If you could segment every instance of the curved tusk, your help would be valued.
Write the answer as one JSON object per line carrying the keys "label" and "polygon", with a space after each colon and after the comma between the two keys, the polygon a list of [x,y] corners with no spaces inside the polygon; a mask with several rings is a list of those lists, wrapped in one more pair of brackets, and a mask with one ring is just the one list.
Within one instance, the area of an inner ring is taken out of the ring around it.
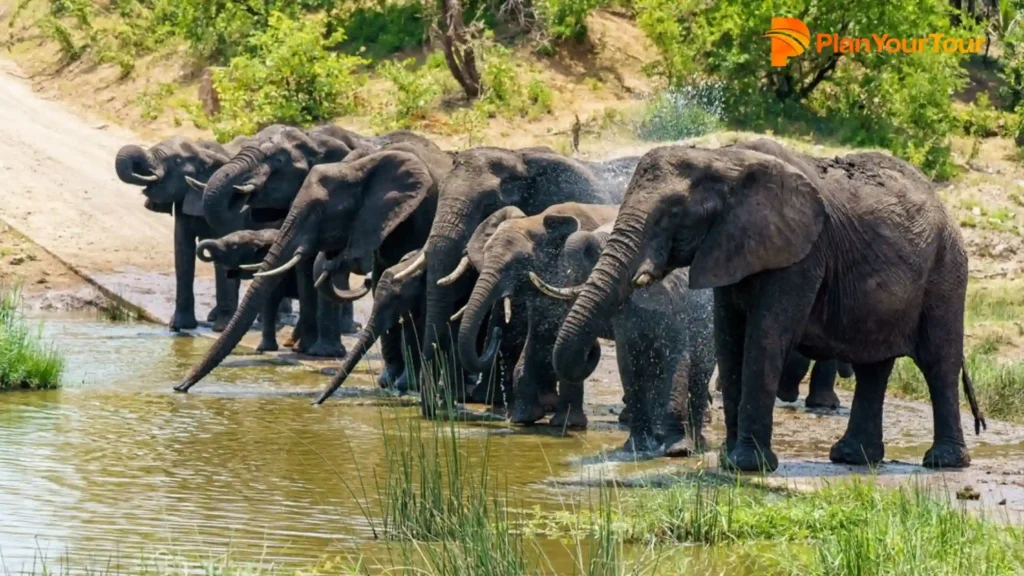
{"label": "curved tusk", "polygon": [[403,270],[393,276],[393,280],[402,280],[422,270],[426,264],[426,253],[421,251],[420,253],[413,262]]}
{"label": "curved tusk", "polygon": [[472,264],[467,256],[463,256],[459,263],[453,272],[437,281],[437,286],[448,286],[452,284],[466,272]]}
{"label": "curved tusk", "polygon": [[238,269],[246,271],[259,271],[263,263],[259,263],[257,264],[243,264],[238,266]]}
{"label": "curved tusk", "polygon": [[159,181],[160,177],[156,175],[141,175],[133,172],[132,177],[137,179],[143,182],[153,183]]}
{"label": "curved tusk", "polygon": [[314,284],[314,288],[319,289],[322,285],[330,276],[329,272],[323,271],[317,279]]}
{"label": "curved tusk", "polygon": [[206,183],[201,182],[189,176],[185,176],[186,183],[192,188],[197,191],[204,192],[206,187]]}
{"label": "curved tusk", "polygon": [[399,261],[399,263],[407,261],[409,259],[419,252],[419,250],[413,250],[403,256],[402,257]]}
{"label": "curved tusk", "polygon": [[461,308],[454,314],[450,317],[450,321],[453,322],[458,321],[463,315],[465,311],[466,307],[467,306],[464,306]]}
{"label": "curved tusk", "polygon": [[644,272],[638,276],[634,282],[634,286],[642,288],[648,286],[654,282],[654,278],[652,274],[648,272]]}
{"label": "curved tusk", "polygon": [[244,194],[250,194],[255,191],[257,187],[253,184],[240,185],[242,186],[237,185],[233,186],[234,190],[239,193]]}
{"label": "curved tusk", "polygon": [[529,278],[536,288],[544,294],[550,297],[561,300],[575,300],[582,290],[582,286],[559,288],[551,286],[546,283],[534,272],[529,272]]}
{"label": "curved tusk", "polygon": [[363,286],[354,290],[341,290],[332,286],[335,296],[341,300],[348,302],[360,299],[370,293],[372,286],[372,281],[369,279],[365,279]]}
{"label": "curved tusk", "polygon": [[258,272],[253,276],[258,278],[263,277],[270,277],[282,275],[297,265],[302,260],[302,255],[298,253],[295,253],[290,260],[283,265],[275,269],[263,272]]}
{"label": "curved tusk", "polygon": [[512,310],[510,298],[506,297],[503,299],[504,303],[504,314],[505,322],[507,325],[510,321],[512,316]]}

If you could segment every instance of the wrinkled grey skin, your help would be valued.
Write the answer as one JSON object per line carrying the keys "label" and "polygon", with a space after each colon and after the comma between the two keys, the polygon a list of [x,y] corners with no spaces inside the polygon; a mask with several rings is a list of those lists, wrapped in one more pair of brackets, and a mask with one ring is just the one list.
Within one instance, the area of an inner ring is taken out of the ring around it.
{"label": "wrinkled grey skin", "polygon": [[517,207],[527,215],[538,214],[550,206],[567,202],[577,202],[589,204],[617,204],[621,199],[622,189],[615,189],[597,177],[591,167],[543,148],[516,150],[482,147],[460,153],[454,168],[441,184],[436,217],[425,247],[426,263],[428,271],[425,333],[422,350],[425,358],[431,359],[436,349],[449,354],[449,318],[455,311],[454,303],[471,289],[472,284],[458,282],[448,286],[438,286],[437,282],[452,273],[463,255],[472,234],[488,216],[505,207]]}
{"label": "wrinkled grey skin", "polygon": [[[581,403],[557,405],[556,382],[550,360],[550,350],[557,332],[557,324],[551,324],[541,310],[554,304],[538,293],[528,279],[528,272],[534,272],[549,277],[555,272],[559,253],[569,235],[578,230],[592,230],[613,220],[618,206],[566,203],[553,206],[534,216],[527,216],[516,207],[507,207],[492,214],[475,232],[467,247],[467,258],[479,275],[462,316],[462,323],[458,332],[458,355],[467,371],[482,372],[490,367],[498,341],[481,333],[487,315],[504,316],[502,300],[508,297],[512,302],[511,336],[503,332],[501,342],[520,342],[517,350],[509,350],[515,403],[510,417],[513,423],[532,424],[544,416],[548,407],[556,411],[550,423],[555,427],[581,429],[587,426]],[[483,355],[476,348],[481,336],[485,337]],[[562,383],[562,388],[578,386],[582,383]],[[563,393],[563,399],[574,396]]]}
{"label": "wrinkled grey skin", "polygon": [[957,379],[961,379],[975,418],[976,432],[985,424],[964,365],[963,322],[968,260],[958,228],[928,180],[911,165],[880,153],[860,153],[833,159],[809,160],[767,140],[713,150],[672,146],[651,150],[640,162],[605,250],[579,293],[560,331],[552,357],[558,375],[576,375],[598,331],[597,320],[614,311],[641,285],[688,265],[691,288],[713,288],[716,349],[727,431],[722,463],[744,471],[775,470],[779,462],[771,449],[773,408],[785,358],[793,348],[811,359],[836,359],[853,364],[857,382],[847,432],[829,451],[833,462],[856,464],[877,463],[883,459],[882,414],[887,380],[896,357],[911,356],[928,381],[933,410],[934,440],[923,461],[927,467],[958,468],[970,465],[960,421]]}
{"label": "wrinkled grey skin", "polygon": [[[811,375],[809,393],[805,400],[805,406],[809,408],[838,409],[840,405],[840,401],[834,390],[835,379],[837,375],[847,378],[853,377],[853,369],[848,363],[831,360],[819,360],[814,362],[814,367]],[[784,366],[777,394],[777,398],[787,402],[793,402],[797,400],[799,395],[799,385],[810,369],[811,360],[794,349],[790,354]]]}
{"label": "wrinkled grey skin", "polygon": [[[710,290],[689,290],[686,270],[679,269],[658,282],[633,292],[621,308],[604,323],[600,336],[614,338],[620,377],[623,385],[630,435],[624,448],[629,451],[663,453],[669,456],[686,456],[706,450],[702,428],[705,423],[710,399],[708,385],[715,366],[714,349],[712,343],[712,311],[713,295]],[[568,237],[561,252],[556,269],[562,273],[557,277],[568,285],[576,285],[585,280],[596,264],[608,240],[611,228],[610,224],[591,232],[581,230]],[[553,348],[561,321],[569,310],[564,301],[553,301],[562,306],[561,314],[550,316],[556,326],[548,351]],[[596,362],[583,368],[580,383],[596,368]],[[599,353],[588,356],[588,361],[599,357]],[[550,308],[545,314],[556,314]],[[544,357],[550,362],[550,353]]]}
{"label": "wrinkled grey skin", "polygon": [[[210,141],[191,141],[181,137],[173,137],[148,148],[132,145],[122,147],[115,158],[115,169],[119,179],[128,184],[141,186],[146,208],[157,213],[173,214],[175,222],[174,241],[176,288],[174,313],[168,327],[176,331],[198,328],[193,287],[195,274],[196,241],[218,236],[204,218],[201,193],[187,186],[186,176],[205,181],[225,163],[245,140],[240,138],[225,146]],[[223,330],[237,306],[239,285],[237,281],[228,279],[223,268],[215,267],[216,289],[216,305],[207,318],[216,332]]]}
{"label": "wrinkled grey skin", "polygon": [[[436,209],[438,181],[451,169],[452,156],[426,141],[422,143],[398,143],[351,160],[314,166],[294,201],[277,237],[231,321],[216,343],[175,389],[180,392],[185,392],[220,363],[237,344],[256,318],[261,302],[270,295],[284,274],[306,261],[310,269],[318,251],[325,252],[328,258],[357,262],[369,257],[373,258],[373,270],[384,270],[398,263],[402,256],[421,247],[425,241]],[[381,346],[401,344],[384,339]]]}

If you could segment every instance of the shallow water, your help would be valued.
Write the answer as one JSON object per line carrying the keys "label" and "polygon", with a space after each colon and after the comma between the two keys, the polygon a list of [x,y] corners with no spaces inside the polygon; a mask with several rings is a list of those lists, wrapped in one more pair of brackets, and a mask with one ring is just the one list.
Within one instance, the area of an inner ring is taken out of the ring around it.
{"label": "shallow water", "polygon": [[[326,555],[357,553],[373,537],[359,504],[375,495],[374,478],[386,466],[381,423],[397,414],[417,418],[418,408],[395,408],[335,401],[316,409],[305,394],[321,388],[327,378],[298,366],[252,366],[255,357],[244,358],[243,367],[217,369],[188,395],[172,393],[171,387],[212,343],[207,339],[170,336],[164,328],[140,324],[113,324],[81,319],[47,319],[45,334],[59,343],[69,362],[63,391],[6,394],[0,398],[0,549],[6,569],[14,570],[40,557],[89,558],[101,564],[110,557],[126,558],[167,551],[186,556],[211,557],[230,551],[234,560],[309,564]],[[538,504],[556,506],[565,495],[544,479],[581,474],[587,466],[580,457],[622,444],[623,432],[591,432],[560,439],[543,428],[530,430],[480,424],[466,425],[463,436],[467,453],[479,455],[488,442],[494,477],[507,481],[511,497],[527,506]]]}

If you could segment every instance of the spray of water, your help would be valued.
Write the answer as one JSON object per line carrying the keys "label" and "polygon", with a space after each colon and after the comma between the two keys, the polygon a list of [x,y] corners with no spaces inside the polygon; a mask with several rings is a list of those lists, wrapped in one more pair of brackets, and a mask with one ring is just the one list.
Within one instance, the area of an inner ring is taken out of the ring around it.
{"label": "spray of water", "polygon": [[673,88],[657,95],[652,98],[635,130],[636,134],[640,139],[652,141],[674,141],[701,136],[717,130],[725,119],[723,89],[721,82],[695,81],[689,84]]}

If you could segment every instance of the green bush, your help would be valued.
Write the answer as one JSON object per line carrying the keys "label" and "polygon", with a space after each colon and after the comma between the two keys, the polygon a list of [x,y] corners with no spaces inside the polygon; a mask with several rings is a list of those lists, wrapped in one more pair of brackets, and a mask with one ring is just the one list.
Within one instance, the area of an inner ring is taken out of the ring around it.
{"label": "green bush", "polygon": [[375,69],[378,74],[392,83],[395,88],[393,104],[384,112],[374,116],[374,123],[381,129],[388,130],[413,127],[419,122],[426,119],[428,110],[442,94],[450,88],[454,81],[448,73],[443,56],[436,52],[423,66],[416,66],[416,60],[411,58],[401,61],[386,61]]}
{"label": "green bush", "polygon": [[667,91],[657,96],[646,108],[637,129],[637,134],[642,140],[671,141],[700,136],[714,131],[721,125],[723,118],[721,87],[716,84],[696,84]]}
{"label": "green bush", "polygon": [[952,174],[949,135],[955,131],[957,122],[949,96],[964,84],[963,55],[927,52],[915,54],[861,53],[837,55],[827,48],[819,54],[812,48],[780,69],[770,66],[769,40],[762,36],[776,16],[788,14],[801,15],[815,32],[835,31],[852,36],[868,36],[875,31],[896,38],[915,38],[936,32],[960,38],[981,36],[977,29],[951,26],[948,0],[914,0],[898,3],[869,0],[785,0],[753,4],[744,0],[720,0],[710,4],[669,0],[637,0],[638,22],[660,52],[660,58],[648,69],[676,86],[688,84],[697,75],[711,77],[724,85],[725,109],[731,123],[748,129],[809,133],[836,138],[850,145],[883,147],[917,164],[932,176],[943,178]]}
{"label": "green bush", "polygon": [[64,359],[54,348],[43,343],[37,334],[29,328],[21,312],[21,299],[19,289],[8,286],[0,286],[0,391],[20,389],[52,389],[60,387],[60,382],[64,369]]}
{"label": "green bush", "polygon": [[601,4],[601,0],[538,0],[533,4],[537,17],[543,24],[546,33],[554,40],[558,41],[570,39],[579,42],[585,39],[587,32],[586,17]]}
{"label": "green bush", "polygon": [[292,20],[279,12],[270,16],[267,30],[251,38],[246,48],[247,54],[233,58],[226,69],[215,71],[212,79],[220,97],[221,110],[213,125],[217,139],[225,141],[242,134],[251,134],[272,123],[304,125],[352,112],[356,104],[355,96],[364,79],[355,69],[366,62],[362,58],[330,52],[329,48],[343,41],[345,36],[341,30],[325,40],[326,17],[320,16]]}
{"label": "green bush", "polygon": [[387,0],[376,0],[373,5],[357,7],[350,15],[345,26],[347,39],[346,44],[356,48],[366,48],[367,52],[374,56],[386,56],[402,51],[412,49],[422,44],[425,37],[428,24],[424,19],[424,8],[422,3],[414,1],[401,3]]}

